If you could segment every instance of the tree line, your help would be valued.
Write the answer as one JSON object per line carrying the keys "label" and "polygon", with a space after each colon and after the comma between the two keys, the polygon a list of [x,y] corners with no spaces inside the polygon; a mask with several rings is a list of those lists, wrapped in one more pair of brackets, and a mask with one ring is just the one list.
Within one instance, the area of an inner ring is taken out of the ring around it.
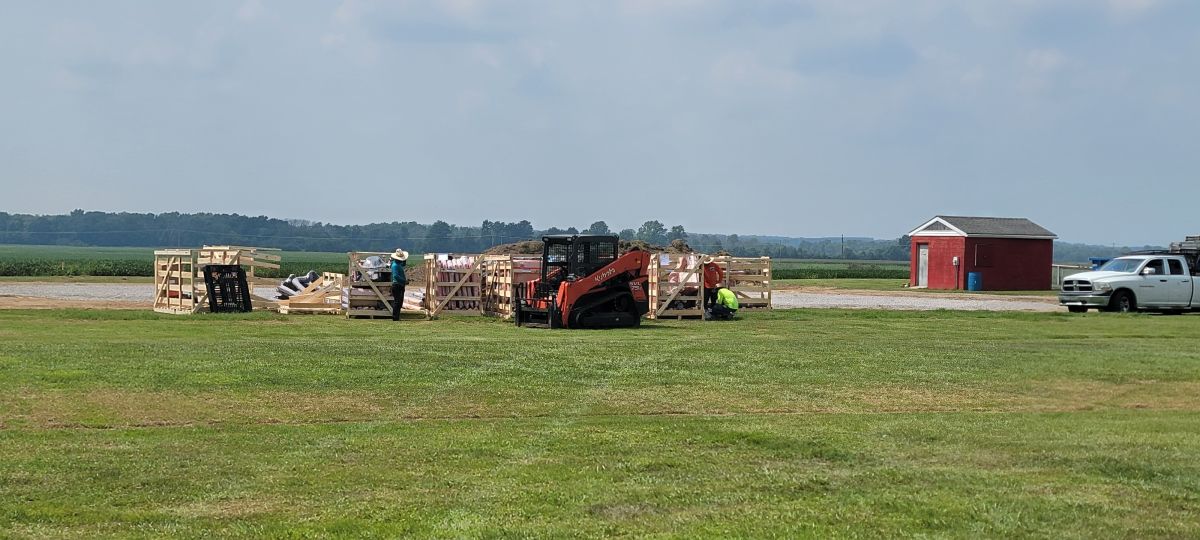
{"label": "tree line", "polygon": [[641,240],[654,245],[666,245],[675,240],[685,241],[698,251],[714,253],[724,251],[737,256],[770,256],[780,258],[830,258],[904,260],[908,259],[908,247],[904,240],[848,239],[844,242],[827,239],[788,239],[788,244],[752,235],[690,233],[681,225],[668,226],[657,220],[647,220],[639,227],[613,231],[605,221],[597,221],[584,228],[575,227],[536,229],[529,220],[513,222],[485,220],[476,226],[453,225],[440,220],[428,225],[410,221],[351,225],[337,225],[304,220],[207,213],[118,213],[77,210],[65,215],[37,215],[0,213],[0,243],[87,246],[176,247],[222,244],[266,246],[299,251],[386,251],[399,246],[414,252],[479,252],[496,245],[536,239],[545,234],[615,234],[626,240]]}
{"label": "tree line", "polygon": [[[207,244],[255,245],[298,251],[344,252],[349,251],[386,251],[401,247],[414,252],[481,252],[495,245],[536,239],[545,234],[615,234],[626,240],[641,240],[654,245],[664,245],[682,239],[698,251],[712,253],[723,251],[736,256],[767,256],[782,258],[874,260],[909,260],[911,244],[907,235],[890,241],[865,238],[792,238],[729,234],[690,233],[681,225],[668,226],[657,220],[646,220],[641,226],[613,231],[605,221],[595,221],[585,228],[576,227],[536,229],[528,219],[515,222],[483,220],[479,226],[456,226],[440,220],[428,225],[410,221],[353,225],[336,225],[304,220],[207,213],[117,213],[77,210],[65,215],[0,214],[0,243],[47,245],[151,247],[192,247]],[[1089,257],[1109,257],[1154,246],[1122,247],[1055,242],[1055,262],[1087,262]]]}

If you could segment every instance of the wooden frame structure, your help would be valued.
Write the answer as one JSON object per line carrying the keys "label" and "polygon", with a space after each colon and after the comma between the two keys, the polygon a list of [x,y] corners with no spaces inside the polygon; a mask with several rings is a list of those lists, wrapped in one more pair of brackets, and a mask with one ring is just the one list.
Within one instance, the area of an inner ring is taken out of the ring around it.
{"label": "wooden frame structure", "polygon": [[[379,256],[389,267],[391,252],[348,252],[348,272],[344,278],[341,290],[341,306],[348,318],[391,318],[393,302],[398,301],[392,296],[390,273],[388,266],[381,268],[365,268],[361,262],[370,257]],[[369,272],[384,270],[388,272],[388,279],[376,281],[369,279]],[[402,298],[400,299],[402,312],[424,311],[405,306]]]}
{"label": "wooden frame structure", "polygon": [[714,258],[716,263],[725,271],[724,285],[737,295],[738,301],[741,309],[772,309],[772,294],[771,261],[770,257],[733,257],[723,256]]}
{"label": "wooden frame structure", "polygon": [[646,316],[649,319],[703,317],[703,256],[699,254],[682,254],[652,253],[648,271],[649,277],[648,283],[649,311]]}
{"label": "wooden frame structure", "polygon": [[[281,257],[276,253],[279,249],[238,246],[205,246],[199,249],[168,249],[155,251],[155,293],[153,308],[156,312],[174,314],[191,314],[207,310],[207,292],[201,272],[204,266],[212,264],[223,265],[238,265],[246,268],[247,284],[253,289],[256,285],[273,287],[278,284],[271,279],[256,277],[255,268],[278,269]],[[276,300],[252,294],[255,309],[275,309],[279,306]]]}
{"label": "wooden frame structure", "polygon": [[307,286],[304,290],[284,300],[278,300],[280,314],[342,314],[342,291],[346,277],[344,274],[330,273],[326,272]]}
{"label": "wooden frame structure", "polygon": [[194,314],[202,303],[197,298],[195,285],[197,276],[196,255],[193,250],[182,249],[155,250],[154,274],[155,278],[155,293],[153,308],[155,312],[175,314]]}
{"label": "wooden frame structure", "polygon": [[484,255],[481,266],[480,311],[485,315],[508,319],[512,317],[513,311],[512,301],[514,285],[523,284],[540,277],[541,269],[541,256],[525,255]]}
{"label": "wooden frame structure", "polygon": [[[433,318],[442,313],[477,314],[481,312],[481,298],[482,277],[481,270],[485,257],[479,254],[428,254],[424,256],[427,276],[423,306],[429,318]],[[466,259],[466,263],[460,266],[448,262]]]}

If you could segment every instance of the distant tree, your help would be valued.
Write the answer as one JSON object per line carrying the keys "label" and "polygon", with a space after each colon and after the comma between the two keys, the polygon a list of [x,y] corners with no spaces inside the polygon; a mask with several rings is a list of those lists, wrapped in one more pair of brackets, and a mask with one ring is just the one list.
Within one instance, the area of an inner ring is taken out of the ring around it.
{"label": "distant tree", "polygon": [[612,233],[605,221],[598,221],[591,224],[591,225],[585,232],[589,234],[600,235],[606,235]]}
{"label": "distant tree", "polygon": [[550,227],[544,231],[544,234],[549,235],[560,235],[565,233],[565,231],[556,227]]}
{"label": "distant tree", "polygon": [[618,235],[621,240],[632,240],[636,238],[637,234],[635,230],[630,228],[620,230]]}
{"label": "distant tree", "polygon": [[519,222],[506,227],[506,241],[511,242],[534,239],[534,231],[530,222],[526,220],[523,220]]}
{"label": "distant tree", "polygon": [[423,247],[425,252],[430,253],[435,253],[449,250],[450,239],[452,231],[450,225],[443,221],[439,220],[430,226],[425,238]]}
{"label": "distant tree", "polygon": [[580,233],[579,232],[577,228],[573,227],[568,227],[565,232],[569,234],[575,235]]}
{"label": "distant tree", "polygon": [[651,220],[644,223],[637,232],[637,238],[646,242],[653,244],[665,244],[667,239],[666,235],[667,231],[664,225],[660,222],[656,220]]}
{"label": "distant tree", "polygon": [[689,236],[682,225],[674,225],[670,230],[667,236],[667,240],[686,240]]}

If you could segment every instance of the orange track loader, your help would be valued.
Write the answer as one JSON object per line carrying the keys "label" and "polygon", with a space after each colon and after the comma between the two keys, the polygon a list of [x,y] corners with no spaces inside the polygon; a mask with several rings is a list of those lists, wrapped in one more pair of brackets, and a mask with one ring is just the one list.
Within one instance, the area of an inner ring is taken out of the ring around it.
{"label": "orange track loader", "polygon": [[537,279],[514,287],[513,298],[514,319],[517,325],[556,328],[606,328],[639,326],[641,318],[649,309],[647,292],[649,252],[637,250],[618,256],[618,237],[605,235],[544,235],[541,276]]}

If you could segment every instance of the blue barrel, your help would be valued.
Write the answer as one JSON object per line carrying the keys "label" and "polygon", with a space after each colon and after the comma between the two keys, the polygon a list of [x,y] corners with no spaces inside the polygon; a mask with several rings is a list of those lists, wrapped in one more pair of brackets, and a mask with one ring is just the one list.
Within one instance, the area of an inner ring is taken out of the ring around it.
{"label": "blue barrel", "polygon": [[967,275],[967,291],[983,291],[983,280],[981,272],[969,272]]}

